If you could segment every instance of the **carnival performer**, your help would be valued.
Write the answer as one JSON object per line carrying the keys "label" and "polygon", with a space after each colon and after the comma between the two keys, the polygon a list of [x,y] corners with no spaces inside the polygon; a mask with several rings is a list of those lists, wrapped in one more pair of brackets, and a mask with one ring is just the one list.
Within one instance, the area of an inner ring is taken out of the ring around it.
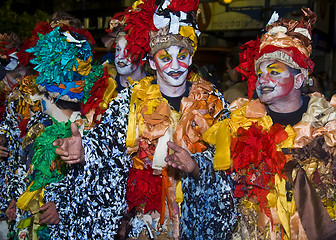
{"label": "carnival performer", "polygon": [[[20,154],[20,142],[25,131],[31,113],[38,110],[38,105],[29,99],[24,97],[26,91],[24,86],[29,78],[24,76],[35,74],[33,68],[22,64],[19,60],[20,52],[23,45],[20,38],[14,33],[9,34],[5,33],[0,35],[0,45],[1,65],[4,67],[5,75],[0,82],[0,117],[1,121],[0,126],[0,158],[2,157],[0,165],[1,166],[0,177],[0,218],[3,219],[1,226],[0,232],[4,235],[4,239],[7,239],[8,227],[6,215],[6,209],[10,206],[15,206],[15,201],[27,186],[23,181],[26,172],[24,166],[20,164],[19,156]],[[10,228],[13,226],[10,223]]]}
{"label": "carnival performer", "polygon": [[126,47],[129,41],[131,45],[139,41],[142,35],[141,34],[135,35],[131,35],[132,30],[126,30],[128,22],[133,19],[127,16],[131,14],[128,9],[124,12],[118,13],[110,20],[110,28],[106,31],[110,32],[105,36],[102,39],[107,51],[115,50],[114,61],[106,60],[103,64],[104,68],[108,71],[109,77],[106,81],[97,81],[91,89],[91,96],[82,107],[82,111],[86,116],[90,116],[89,120],[92,122],[91,127],[100,122],[104,113],[112,99],[114,99],[120,91],[131,85],[131,82],[138,81],[147,75],[144,70],[144,65],[145,61],[144,59],[145,53],[143,49],[141,54],[133,51],[131,53]]}
{"label": "carnival performer", "polygon": [[[218,120],[227,117],[227,106],[222,96],[211,84],[196,76],[193,80],[188,77],[188,68],[192,62],[192,57],[197,47],[196,15],[199,1],[172,1],[156,2],[152,1],[141,1],[134,4],[132,13],[133,19],[132,23],[138,34],[145,34],[141,47],[149,52],[151,67],[156,70],[156,77],[146,77],[133,86],[120,92],[118,96],[112,101],[103,118],[104,120],[82,139],[74,127],[73,137],[55,140],[54,145],[59,147],[55,150],[67,164],[83,164],[83,171],[77,176],[68,176],[67,183],[71,182],[74,187],[54,185],[45,191],[56,192],[54,200],[59,201],[56,197],[68,192],[75,199],[80,196],[80,201],[62,201],[57,209],[62,224],[68,222],[70,229],[61,229],[73,236],[79,238],[79,232],[90,238],[103,238],[115,234],[122,214],[128,205],[128,210],[136,209],[138,213],[132,222],[131,238],[176,239],[229,239],[236,221],[235,204],[232,194],[231,178],[224,172],[215,172],[213,168],[213,156],[211,151],[202,140],[201,134]],[[190,167],[182,168],[182,172],[166,167],[165,160],[170,147],[175,152],[170,158],[176,159],[186,158],[191,162]],[[82,218],[72,210],[79,203],[86,205],[80,209]],[[179,231],[179,209],[177,203],[181,203],[181,227]],[[182,175],[183,203],[181,188],[178,183],[179,175]],[[130,51],[138,49],[128,45]],[[71,187],[78,190],[72,192]]]}
{"label": "carnival performer", "polygon": [[[17,216],[16,232],[10,235],[24,236],[28,239],[48,239],[53,236],[49,231],[46,224],[56,224],[59,220],[49,213],[54,209],[53,203],[45,200],[43,194],[45,187],[51,183],[61,180],[68,170],[64,163],[59,159],[50,147],[53,141],[60,137],[71,136],[70,125],[69,121],[78,123],[83,134],[85,121],[81,117],[80,104],[89,98],[90,87],[100,78],[107,78],[102,66],[96,66],[92,64],[93,57],[92,48],[94,41],[90,33],[82,28],[76,28],[70,25],[66,21],[58,22],[40,22],[37,27],[41,32],[35,42],[35,46],[26,50],[35,57],[31,60],[39,74],[34,82],[39,89],[39,93],[43,95],[41,101],[43,109],[30,118],[27,129],[27,133],[22,142],[22,148],[26,154],[20,158],[29,168],[29,187],[19,198],[16,204],[17,208],[24,211],[22,215]],[[11,210],[8,214],[12,219],[16,212]]]}
{"label": "carnival performer", "polygon": [[230,119],[222,121],[207,131],[203,136],[205,140],[216,145],[215,166],[219,169],[232,169],[236,183],[235,195],[239,200],[239,209],[240,217],[238,230],[233,239],[336,239],[335,208],[335,169],[334,154],[335,144],[334,137],[336,114],[334,99],[329,103],[319,93],[306,96],[301,94],[302,86],[307,83],[309,74],[313,71],[314,64],[310,58],[312,50],[312,27],[316,20],[316,15],[309,9],[302,9],[304,15],[301,21],[282,19],[275,13],[266,28],[266,32],[262,37],[244,44],[241,48],[239,71],[247,78],[250,98],[256,89],[259,99],[255,100],[240,99],[230,105],[231,109]]}

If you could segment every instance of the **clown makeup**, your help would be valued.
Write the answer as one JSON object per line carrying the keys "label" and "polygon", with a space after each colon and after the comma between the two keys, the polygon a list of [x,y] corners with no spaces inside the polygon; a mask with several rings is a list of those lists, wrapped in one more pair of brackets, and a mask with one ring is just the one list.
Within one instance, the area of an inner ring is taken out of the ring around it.
{"label": "clown makeup", "polygon": [[295,77],[288,66],[281,62],[274,60],[266,60],[261,63],[258,70],[257,69],[258,80],[256,84],[256,88],[259,99],[264,103],[268,104],[272,104],[277,102],[282,101],[290,100],[292,92],[298,89],[295,85],[296,84]]}
{"label": "clown makeup", "polygon": [[117,71],[120,75],[124,75],[128,76],[130,75],[137,70],[140,64],[138,63],[132,63],[127,52],[126,48],[127,42],[124,36],[119,36],[121,37],[118,37],[116,42],[115,59],[115,63]]}
{"label": "clown makeup", "polygon": [[183,85],[186,81],[188,73],[188,68],[192,62],[192,57],[187,49],[179,46],[171,46],[165,49],[162,49],[155,54],[153,60],[150,60],[150,64],[153,69],[157,71],[157,79],[159,84],[161,84],[172,87],[177,87]]}

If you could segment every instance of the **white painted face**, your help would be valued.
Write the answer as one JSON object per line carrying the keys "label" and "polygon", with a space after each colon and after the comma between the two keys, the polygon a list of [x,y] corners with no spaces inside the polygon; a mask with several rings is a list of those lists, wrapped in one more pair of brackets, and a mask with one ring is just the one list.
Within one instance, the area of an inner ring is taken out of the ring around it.
{"label": "white painted face", "polygon": [[137,69],[140,65],[140,63],[132,63],[130,58],[125,48],[126,48],[127,42],[124,36],[119,36],[121,37],[118,37],[116,42],[115,59],[115,63],[117,72],[121,75],[130,76],[133,72],[137,70]]}
{"label": "white painted face", "polygon": [[290,72],[289,67],[285,64],[281,62],[274,60],[264,60],[260,65],[257,71],[258,79],[256,83],[256,88],[259,99],[263,102],[267,104],[272,104],[281,101],[288,98],[293,91],[300,88],[302,84],[302,78],[297,77],[302,74],[295,76]]}
{"label": "white painted face", "polygon": [[192,62],[192,57],[187,49],[179,46],[171,46],[167,48],[159,50],[150,61],[150,64],[153,69],[157,71],[158,82],[162,82],[169,86],[175,86],[173,87],[181,86],[186,80],[188,73],[188,68]]}

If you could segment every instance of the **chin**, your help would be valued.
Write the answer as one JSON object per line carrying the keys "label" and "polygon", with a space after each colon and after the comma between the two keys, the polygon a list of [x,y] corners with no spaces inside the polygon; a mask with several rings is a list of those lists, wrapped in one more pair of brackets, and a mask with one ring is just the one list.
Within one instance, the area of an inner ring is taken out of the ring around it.
{"label": "chin", "polygon": [[184,74],[182,75],[178,78],[176,79],[171,77],[167,78],[166,77],[166,82],[170,84],[169,85],[176,87],[178,87],[182,85],[186,82],[187,78],[186,79],[187,75],[188,74]]}
{"label": "chin", "polygon": [[269,104],[271,103],[273,98],[272,95],[268,96],[264,95],[258,95],[259,100],[263,103],[265,104]]}
{"label": "chin", "polygon": [[182,85],[186,82],[186,78],[185,80],[176,82],[175,80],[175,82],[169,81],[169,85],[176,87],[178,87]]}

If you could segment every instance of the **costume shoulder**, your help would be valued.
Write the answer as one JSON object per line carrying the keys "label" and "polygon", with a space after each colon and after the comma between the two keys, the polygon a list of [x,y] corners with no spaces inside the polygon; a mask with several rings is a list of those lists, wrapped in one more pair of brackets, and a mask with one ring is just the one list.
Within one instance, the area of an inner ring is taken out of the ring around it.
{"label": "costume shoulder", "polygon": [[182,115],[176,128],[174,139],[175,143],[182,147],[188,148],[191,153],[202,152],[207,148],[202,135],[213,125],[219,121],[228,117],[229,116],[228,103],[223,96],[215,87],[212,83],[206,81],[198,75],[195,75],[191,80],[192,84],[190,88],[188,97],[184,97],[181,102],[180,110]]}

